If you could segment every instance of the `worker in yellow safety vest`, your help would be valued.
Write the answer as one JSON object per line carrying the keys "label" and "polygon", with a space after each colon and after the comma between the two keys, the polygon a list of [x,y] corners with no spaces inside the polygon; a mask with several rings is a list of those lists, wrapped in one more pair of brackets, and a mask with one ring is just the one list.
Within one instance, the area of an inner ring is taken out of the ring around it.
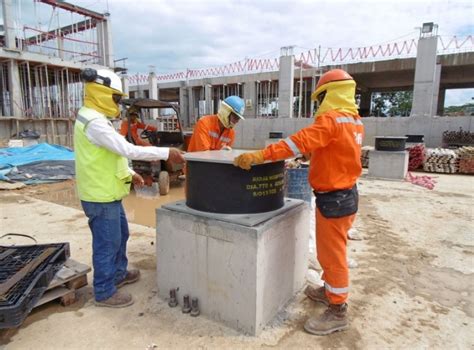
{"label": "worker in yellow safety vest", "polygon": [[172,148],[144,147],[131,144],[115,130],[109,118],[117,118],[120,114],[119,100],[124,96],[120,79],[114,72],[104,69],[86,69],[81,72],[81,77],[85,82],[85,90],[84,105],[78,112],[74,128],[74,139],[77,191],[92,234],[92,252],[94,275],[95,305],[109,307],[124,307],[133,304],[132,295],[116,290],[126,284],[138,281],[140,274],[139,270],[127,269],[128,263],[126,250],[129,233],[128,223],[122,203],[122,198],[128,195],[132,181],[137,186],[143,185],[143,178],[128,167],[127,159],[155,161],[166,160],[172,163],[185,163],[180,150]]}

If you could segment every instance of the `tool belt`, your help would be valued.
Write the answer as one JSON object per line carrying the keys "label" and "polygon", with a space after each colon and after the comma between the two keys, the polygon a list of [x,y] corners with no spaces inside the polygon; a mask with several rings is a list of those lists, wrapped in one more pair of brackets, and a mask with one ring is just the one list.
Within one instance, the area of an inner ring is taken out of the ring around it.
{"label": "tool belt", "polygon": [[357,187],[355,184],[351,189],[339,190],[328,192],[323,193],[314,191],[316,198],[316,205],[322,215],[326,218],[339,218],[347,216],[354,214],[358,211],[358,199],[359,199]]}

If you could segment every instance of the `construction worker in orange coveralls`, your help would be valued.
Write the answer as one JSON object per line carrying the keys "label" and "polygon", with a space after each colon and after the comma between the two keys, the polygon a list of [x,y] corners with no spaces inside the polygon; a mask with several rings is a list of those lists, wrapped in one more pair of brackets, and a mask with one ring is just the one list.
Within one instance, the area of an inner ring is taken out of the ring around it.
{"label": "construction worker in orange coveralls", "polygon": [[230,150],[235,138],[235,132],[233,128],[241,119],[244,120],[243,113],[244,115],[245,106],[244,102],[239,96],[229,96],[222,102],[217,115],[210,115],[202,117],[197,123],[194,129],[187,151],[190,152],[194,152],[212,150]]}
{"label": "construction worker in orange coveralls", "polygon": [[307,332],[317,335],[325,335],[348,328],[347,309],[347,302],[349,287],[349,274],[346,256],[347,233],[351,226],[358,208],[358,195],[356,182],[361,173],[361,146],[364,133],[363,125],[355,101],[355,93],[356,83],[348,73],[339,69],[333,69],[322,75],[311,98],[319,103],[315,116],[315,122],[284,140],[255,152],[245,153],[234,159],[234,165],[248,170],[253,165],[261,164],[268,160],[274,161],[292,157],[301,154],[311,153],[309,180],[316,196],[316,235],[317,257],[323,271],[324,288],[308,287],[305,292],[310,299],[328,306],[327,310],[320,316],[308,318],[304,328]]}
{"label": "construction worker in orange coveralls", "polygon": [[149,142],[141,138],[139,134],[138,135],[138,130],[152,131],[156,131],[158,129],[154,126],[145,124],[140,121],[139,118],[138,112],[133,111],[129,113],[131,122],[130,127],[130,134],[133,140],[129,140],[128,120],[126,119],[122,121],[120,129],[120,134],[126,138],[130,143],[141,146],[153,146]]}

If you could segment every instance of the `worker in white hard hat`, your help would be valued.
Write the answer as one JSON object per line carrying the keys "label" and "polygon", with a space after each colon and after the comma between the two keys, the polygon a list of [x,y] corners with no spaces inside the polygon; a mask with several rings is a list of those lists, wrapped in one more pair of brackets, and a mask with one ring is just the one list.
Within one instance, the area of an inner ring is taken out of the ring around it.
{"label": "worker in white hard hat", "polygon": [[103,69],[99,70],[87,69],[80,74],[85,83],[84,105],[78,112],[74,129],[74,138],[76,177],[78,194],[92,233],[92,241],[94,276],[95,305],[116,308],[131,305],[134,301],[130,294],[117,290],[124,285],[138,281],[140,274],[139,270],[128,269],[128,262],[126,250],[129,233],[128,223],[122,203],[122,198],[128,195],[132,181],[137,186],[143,185],[143,178],[128,167],[128,159],[153,161],[166,160],[172,163],[184,164],[184,158],[179,150],[172,148],[148,147],[136,146],[126,141],[114,128],[109,119],[118,117],[120,113],[119,103],[124,95],[120,78],[114,72]]}

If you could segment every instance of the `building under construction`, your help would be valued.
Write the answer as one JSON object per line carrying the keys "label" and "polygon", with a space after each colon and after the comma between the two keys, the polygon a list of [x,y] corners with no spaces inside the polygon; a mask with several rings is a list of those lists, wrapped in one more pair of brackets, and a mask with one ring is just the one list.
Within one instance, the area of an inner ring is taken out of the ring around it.
{"label": "building under construction", "polygon": [[[287,135],[312,122],[313,108],[310,97],[322,72],[331,68],[344,68],[357,82],[360,113],[363,117],[371,116],[372,94],[378,92],[413,91],[413,105],[404,113],[418,118],[396,118],[397,128],[393,128],[391,118],[364,118],[367,136],[363,143],[372,144],[375,134],[390,135],[396,130],[402,134],[424,134],[430,147],[440,146],[442,131],[474,128],[469,116],[454,118],[432,118],[442,115],[446,89],[474,88],[474,39],[472,35],[460,40],[455,37],[447,41],[437,35],[437,25],[425,22],[427,30],[421,31],[419,39],[411,39],[401,43],[390,43],[383,46],[353,49],[314,49],[296,54],[293,47],[282,47],[280,58],[249,59],[214,68],[195,69],[169,74],[127,74],[126,70],[115,68],[109,13],[103,14],[62,1],[52,0],[39,0],[26,4],[21,1],[1,0],[4,24],[0,36],[0,138],[4,143],[24,129],[32,129],[41,133],[41,141],[72,146],[72,121],[82,102],[82,85],[79,79],[79,72],[83,67],[108,68],[122,71],[123,89],[131,97],[147,97],[180,104],[181,125],[190,129],[200,117],[217,111],[220,103],[226,96],[237,95],[246,100],[245,121],[237,126],[236,146],[240,148],[255,148],[262,147],[269,132],[277,129]],[[173,111],[164,111],[150,115],[159,122],[174,118]]]}
{"label": "building under construction", "polygon": [[[53,0],[39,0],[27,5],[9,0],[2,0],[3,27],[0,31],[0,94],[1,139],[6,140],[17,135],[22,129],[33,129],[41,132],[41,141],[68,145],[72,145],[72,122],[78,109],[82,104],[82,84],[79,78],[80,70],[87,66],[99,69],[107,67],[113,68],[113,54],[109,18],[108,14],[101,14],[66,2]],[[34,17],[30,20],[23,18],[25,10],[20,7],[30,6]],[[46,24],[41,22],[41,13],[48,13],[49,19]]]}

